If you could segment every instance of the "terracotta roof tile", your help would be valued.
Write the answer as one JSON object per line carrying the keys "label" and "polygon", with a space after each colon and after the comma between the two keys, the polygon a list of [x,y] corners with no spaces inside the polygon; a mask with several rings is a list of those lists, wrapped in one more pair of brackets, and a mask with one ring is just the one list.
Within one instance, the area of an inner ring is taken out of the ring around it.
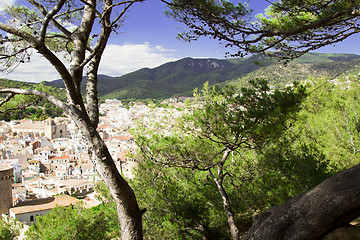
{"label": "terracotta roof tile", "polygon": [[15,214],[20,214],[24,213],[33,212],[44,210],[47,210],[55,208],[57,206],[68,206],[76,204],[79,200],[73,197],[66,195],[59,195],[61,196],[57,196],[43,199],[39,199],[27,201],[20,202],[18,205],[9,210]]}

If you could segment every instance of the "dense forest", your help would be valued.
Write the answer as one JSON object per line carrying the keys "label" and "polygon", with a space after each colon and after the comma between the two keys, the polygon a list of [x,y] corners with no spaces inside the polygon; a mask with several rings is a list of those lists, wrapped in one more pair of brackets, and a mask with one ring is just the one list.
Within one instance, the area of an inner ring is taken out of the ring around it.
{"label": "dense forest", "polygon": [[[358,152],[360,139],[359,130],[359,91],[358,74],[331,81],[324,79],[314,79],[307,84],[306,96],[298,106],[294,96],[300,92],[294,92],[283,98],[276,97],[268,102],[263,99],[257,99],[268,110],[275,99],[281,102],[271,111],[277,113],[271,122],[261,121],[249,123],[249,116],[244,116],[241,110],[234,117],[234,109],[223,108],[224,100],[227,106],[234,104],[232,97],[226,94],[220,96],[214,92],[203,93],[206,103],[181,119],[173,122],[170,135],[160,129],[169,124],[169,119],[141,127],[135,135],[140,146],[140,165],[137,176],[133,183],[138,195],[140,204],[148,210],[145,216],[145,235],[150,239],[158,239],[164,237],[168,239],[228,239],[231,235],[229,231],[231,227],[226,208],[230,206],[240,236],[246,232],[251,224],[253,215],[275,205],[279,205],[298,194],[310,189],[338,171],[357,165],[360,161]],[[249,100],[255,100],[252,95],[244,105],[253,111],[253,120],[257,115],[271,114],[256,106],[250,106]],[[241,122],[251,132],[243,132],[235,123]],[[242,143],[237,145],[233,140],[242,137]],[[225,160],[224,156],[228,149],[231,153]],[[228,197],[228,203],[224,199],[223,191]],[[219,184],[224,188],[219,190]],[[280,113],[285,114],[282,118]]]}

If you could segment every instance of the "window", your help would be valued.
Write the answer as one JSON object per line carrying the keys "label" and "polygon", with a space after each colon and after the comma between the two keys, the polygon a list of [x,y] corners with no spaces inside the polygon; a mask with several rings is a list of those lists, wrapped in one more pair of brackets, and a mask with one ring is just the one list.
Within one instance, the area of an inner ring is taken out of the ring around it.
{"label": "window", "polygon": [[33,222],[34,220],[34,216],[32,214],[30,217],[30,222]]}

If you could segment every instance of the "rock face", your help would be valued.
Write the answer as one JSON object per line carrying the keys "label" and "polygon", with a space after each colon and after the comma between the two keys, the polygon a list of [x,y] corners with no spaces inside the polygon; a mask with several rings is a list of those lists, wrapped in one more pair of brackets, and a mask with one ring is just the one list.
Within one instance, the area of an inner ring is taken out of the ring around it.
{"label": "rock face", "polygon": [[345,227],[339,228],[335,230],[326,236],[323,240],[353,240],[360,239],[360,228],[351,226],[352,227]]}
{"label": "rock face", "polygon": [[353,240],[360,239],[360,217],[354,220],[355,221],[350,222],[349,226],[341,227],[329,233],[323,240]]}
{"label": "rock face", "polygon": [[[260,239],[273,240],[317,240],[322,239],[333,230],[344,226],[360,215],[360,165],[343,171],[328,179],[309,191],[299,195],[280,206],[273,207],[266,211],[254,217],[253,225],[241,240],[256,240]],[[355,240],[360,238],[351,238]]]}

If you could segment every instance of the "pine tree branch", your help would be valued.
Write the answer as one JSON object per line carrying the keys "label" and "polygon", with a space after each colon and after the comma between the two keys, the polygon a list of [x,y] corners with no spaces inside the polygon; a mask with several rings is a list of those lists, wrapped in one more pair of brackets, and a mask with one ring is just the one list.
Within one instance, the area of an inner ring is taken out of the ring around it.
{"label": "pine tree branch", "polygon": [[43,20],[43,22],[40,31],[40,41],[44,43],[45,41],[45,39],[47,28],[49,24],[49,23],[53,18],[61,9],[64,4],[65,4],[66,0],[59,0],[57,4],[54,6],[52,10],[48,11]]}
{"label": "pine tree branch", "polygon": [[16,94],[14,93],[9,93],[5,98],[0,101],[0,107],[4,104],[12,99]]}
{"label": "pine tree branch", "polygon": [[[54,25],[57,28],[67,36],[69,37],[71,36],[71,32],[69,31],[57,21],[52,16],[51,21]],[[45,16],[49,15],[48,14],[48,12],[43,5],[41,5],[38,1],[32,0],[28,0],[28,2],[32,4],[35,7]]]}
{"label": "pine tree branch", "polygon": [[63,112],[69,113],[70,110],[68,105],[58,99],[52,95],[49,94],[38,90],[32,89],[25,89],[7,88],[3,88],[5,89],[0,89],[0,93],[9,93],[9,95],[0,102],[0,106],[11,99],[13,97],[17,94],[28,95],[32,95],[40,97],[45,99],[52,103],[56,106],[65,111]]}

